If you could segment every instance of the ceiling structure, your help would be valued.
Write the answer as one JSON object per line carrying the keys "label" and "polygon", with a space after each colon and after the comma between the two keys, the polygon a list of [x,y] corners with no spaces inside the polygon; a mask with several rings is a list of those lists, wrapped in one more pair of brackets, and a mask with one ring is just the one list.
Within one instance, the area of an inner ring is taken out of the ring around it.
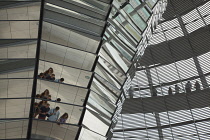
{"label": "ceiling structure", "polygon": [[[210,4],[208,0],[188,0],[183,2],[178,0],[78,0],[3,0],[0,3],[0,80],[1,85],[0,96],[0,139],[42,139],[62,140],[77,139],[81,140],[131,139],[179,139],[180,137],[194,139],[208,139],[208,132],[199,130],[201,126],[209,121],[207,115],[200,117],[197,112],[202,113],[207,110],[209,97],[208,93],[209,69],[205,62],[209,55],[209,32],[210,14],[208,10]],[[36,98],[36,94],[40,94],[47,88],[50,92],[51,98],[48,102],[51,108],[60,106],[60,114],[68,113],[68,118],[64,124],[58,126],[56,122],[33,118],[34,103],[45,99]],[[64,84],[38,78],[38,74],[44,72],[52,67],[56,79],[64,78]],[[189,80],[198,82],[202,84],[202,91],[193,91],[191,95],[185,94],[184,84]],[[171,96],[167,91],[169,86],[174,87],[175,83],[179,85],[183,94]],[[183,128],[187,131],[179,136],[178,128]],[[176,116],[185,114],[185,118],[175,121]],[[154,97],[152,93],[153,88],[156,88],[158,97]],[[61,97],[61,102],[54,101]],[[187,133],[190,135],[183,136]],[[192,127],[188,129],[184,127]]]}

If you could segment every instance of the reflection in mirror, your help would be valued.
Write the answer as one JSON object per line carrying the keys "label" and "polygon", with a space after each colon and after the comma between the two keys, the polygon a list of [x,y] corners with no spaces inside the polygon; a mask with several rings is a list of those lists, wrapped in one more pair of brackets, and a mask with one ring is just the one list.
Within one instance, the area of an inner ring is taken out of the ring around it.
{"label": "reflection in mirror", "polygon": [[35,58],[36,48],[37,44],[36,40],[0,40],[0,58]]}
{"label": "reflection in mirror", "polygon": [[28,126],[28,120],[26,119],[22,119],[20,120],[1,120],[0,123],[0,139],[4,140],[7,139],[11,139],[26,138]]}
{"label": "reflection in mirror", "polygon": [[38,21],[0,21],[0,30],[1,34],[0,35],[0,39],[14,39],[19,38],[17,39],[22,38],[37,38],[38,34]]}
{"label": "reflection in mirror", "polygon": [[35,59],[18,59],[16,60],[0,60],[0,78],[32,78],[34,73],[34,71]]}
{"label": "reflection in mirror", "polygon": [[46,140],[50,140],[54,139],[59,140],[72,140],[70,139],[74,140],[77,133],[79,127],[75,125],[71,125],[63,124],[59,125],[56,123],[51,122],[47,121],[33,120],[32,131],[32,138],[37,139]]}
{"label": "reflection in mirror", "polygon": [[[52,63],[43,61],[39,61],[39,74],[44,74],[44,78],[41,78],[48,80],[61,83],[61,80],[65,80],[62,83],[70,84],[85,87],[87,87],[90,78],[92,73],[87,71],[82,71],[84,70],[77,69],[70,67],[64,66],[57,64]],[[49,72],[47,71],[51,69],[53,69]]]}
{"label": "reflection in mirror", "polygon": [[34,104],[34,118],[40,119],[41,120],[45,120],[63,123],[77,124],[79,121],[81,113],[82,113],[83,107],[70,105],[71,104],[66,104],[61,102],[55,101],[51,101],[44,99],[36,99],[36,101]]}
{"label": "reflection in mirror", "polygon": [[[20,2],[16,3],[17,5],[15,6],[14,2],[6,2],[4,6],[1,8],[0,19],[3,20],[39,20],[40,12],[40,2],[31,2],[25,3],[27,2],[22,3]],[[5,2],[1,2],[1,6],[3,3]],[[8,4],[7,6],[5,5]]]}
{"label": "reflection in mirror", "polygon": [[40,59],[43,60],[44,60],[61,64],[78,68],[86,70],[91,70],[92,67],[95,59],[95,55],[93,54],[78,50],[63,46],[48,42],[44,41],[43,40],[41,44]]}
{"label": "reflection in mirror", "polygon": [[0,119],[7,118],[27,118],[29,117],[29,113],[30,107],[31,99],[0,99]]}
{"label": "reflection in mirror", "polygon": [[10,98],[27,97],[31,97],[31,93],[32,89],[33,79],[0,79],[0,98]]}
{"label": "reflection in mirror", "polygon": [[73,104],[79,105],[83,105],[83,102],[86,96],[88,90],[84,88],[80,88],[75,86],[72,86],[64,84],[60,84],[55,82],[51,82],[44,80],[38,80],[37,83],[37,97],[39,94],[41,99],[41,94],[47,89],[49,90],[49,94],[51,97],[50,99],[53,101],[57,100],[59,97],[61,100],[61,102]]}
{"label": "reflection in mirror", "polygon": [[99,38],[95,39],[91,39],[91,37],[89,38],[89,36],[88,35],[73,31],[56,25],[50,23],[44,22],[43,23],[43,28],[42,35],[42,39],[47,41],[62,45],[74,48],[81,50],[86,50],[84,51],[95,53],[98,47],[99,43]]}

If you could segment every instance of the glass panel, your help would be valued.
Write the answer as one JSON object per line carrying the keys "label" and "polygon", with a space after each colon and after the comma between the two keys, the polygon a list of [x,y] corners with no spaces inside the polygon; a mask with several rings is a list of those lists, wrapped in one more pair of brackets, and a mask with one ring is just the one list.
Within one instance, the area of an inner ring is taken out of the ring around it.
{"label": "glass panel", "polygon": [[13,42],[9,43],[11,42],[3,43],[7,41],[5,40],[0,40],[0,42],[2,42],[0,46],[0,58],[35,58],[36,49],[37,45],[37,42],[34,40],[30,40],[26,41],[22,40],[22,41],[20,40],[16,42]]}
{"label": "glass panel", "polygon": [[126,22],[124,18],[120,15],[119,15],[115,18],[121,25],[122,23],[122,26],[135,38],[138,42],[141,38],[141,37],[140,33],[136,32],[138,31],[134,29],[130,24]]}
{"label": "glass panel", "polygon": [[86,34],[84,34],[77,32],[61,27],[58,26],[50,23],[44,22],[43,21],[43,26],[42,39],[48,41],[56,43],[61,45],[68,46],[70,47],[95,53],[98,47],[99,43],[99,41],[92,39],[88,38]]}
{"label": "glass panel", "polygon": [[33,120],[32,133],[32,138],[37,139],[47,140],[52,139],[66,140],[75,139],[75,137],[77,133],[79,127],[78,126],[63,124],[58,125],[57,123],[53,123],[48,121],[45,121]]}
{"label": "glass panel", "polygon": [[32,78],[34,74],[34,71],[35,59],[20,59],[18,60],[0,60],[0,78]]}
{"label": "glass panel", "polygon": [[[64,121],[65,123],[76,124],[79,122],[80,116],[82,112],[83,108],[84,107],[76,106],[75,106],[59,102],[51,101],[45,101],[38,99],[37,98],[36,103],[38,103],[38,107],[42,114],[43,113],[49,113],[49,115],[40,115],[40,111],[39,113],[38,110],[35,117],[41,120],[58,121],[60,121],[60,116],[61,118],[64,114],[65,113],[69,114],[68,115],[67,119]],[[59,107],[59,109],[57,113],[54,113],[55,112],[55,108],[58,107]],[[51,116],[49,116],[52,112],[53,113],[55,114]],[[48,105],[49,103],[49,107],[45,107],[47,103]]]}
{"label": "glass panel", "polygon": [[122,85],[124,82],[126,77],[124,73],[123,73],[108,62],[103,58],[101,57],[100,56],[98,62],[99,62],[101,66],[104,66],[102,67],[106,69],[106,71],[108,71],[111,75],[112,73],[112,77],[113,75]]}
{"label": "glass panel", "polygon": [[115,109],[115,105],[114,105],[101,96],[96,93],[92,91],[91,91],[90,95],[88,99],[87,107],[92,110],[98,113],[104,117],[108,119],[111,119],[113,113]]}
{"label": "glass panel", "polygon": [[97,64],[95,71],[95,72],[106,80],[110,83],[116,87],[120,89],[121,85],[119,83],[115,78],[114,80],[114,76],[113,78],[109,73],[105,71],[103,67],[99,64]]}
{"label": "glass panel", "polygon": [[55,75],[55,82],[61,79],[62,78],[64,78],[64,83],[80,86],[85,87],[87,87],[88,84],[92,73],[90,72],[77,69],[69,67],[56,64],[43,61],[40,61],[39,64],[39,73],[43,73],[47,71],[49,68],[53,68],[53,72]]}
{"label": "glass panel", "polygon": [[106,50],[107,54],[108,52],[109,54],[118,64],[122,68],[124,72],[127,72],[128,68],[129,67],[131,63],[125,58],[115,49],[114,50],[113,46],[106,42],[104,45],[103,49]]}
{"label": "glass panel", "polygon": [[85,113],[85,115],[83,121],[83,125],[85,126],[91,130],[97,132],[97,133],[105,136],[108,130],[109,126],[111,123],[111,121],[101,116],[100,116],[92,111],[87,109]]}
{"label": "glass panel", "polygon": [[130,0],[130,4],[134,7],[132,8],[135,8],[141,4],[140,0]]}
{"label": "glass panel", "polygon": [[145,7],[142,8],[137,11],[143,19],[145,21],[147,21],[149,18],[151,14],[147,11]]}
{"label": "glass panel", "polygon": [[120,90],[111,84],[106,80],[99,75],[97,74],[94,75],[97,80],[101,82],[100,83],[104,86],[106,86],[106,88],[107,88],[112,92],[118,97],[120,95],[121,91],[122,90]]}
{"label": "glass panel", "polygon": [[1,34],[0,35],[0,39],[7,39],[24,38],[37,38],[38,36],[38,21],[0,21],[0,30]]}
{"label": "glass panel", "polygon": [[83,128],[82,129],[80,135],[79,140],[87,140],[85,139],[89,138],[93,140],[106,140],[107,138],[93,132],[87,129]]}
{"label": "glass panel", "polygon": [[0,116],[1,120],[3,118],[27,118],[29,117],[29,113],[31,100],[29,99],[0,99],[1,104],[0,109],[1,110],[0,112]]}
{"label": "glass panel", "polygon": [[95,55],[93,55],[93,54],[66,47],[48,42],[42,41],[41,48],[41,50],[40,59],[48,61],[65,65],[70,66],[87,70],[91,70],[92,67],[95,59]]}
{"label": "glass panel", "polygon": [[147,25],[141,18],[137,13],[133,12],[134,11],[133,7],[129,4],[127,4],[124,8],[125,12],[126,12],[130,15],[132,19],[141,30],[142,32],[146,27]]}
{"label": "glass panel", "polygon": [[[68,12],[65,11],[67,10],[62,8],[62,10],[58,9],[53,7],[45,6],[44,17],[44,21],[61,26],[78,31],[96,36],[100,36],[103,30],[103,25],[104,25],[102,21],[100,22],[96,20],[97,21],[91,23],[91,20],[95,20],[90,17],[85,16],[78,13],[76,13],[72,11],[68,10]],[[100,26],[96,24],[94,24],[98,22],[99,25],[99,23],[101,24],[102,22],[102,26]],[[56,9],[56,13],[55,11]],[[48,7],[50,8],[47,8]]]}
{"label": "glass panel", "polygon": [[114,92],[111,91],[101,84],[99,80],[98,82],[98,80],[94,78],[93,81],[91,88],[91,90],[92,90],[102,96],[102,97],[115,104],[117,100],[117,97]]}
{"label": "glass panel", "polygon": [[26,97],[31,97],[31,93],[32,89],[33,79],[0,79],[0,98],[9,98]]}
{"label": "glass panel", "polygon": [[25,120],[1,120],[0,123],[0,139],[13,139],[22,138],[26,138],[28,126],[28,120],[24,119]]}
{"label": "glass panel", "polygon": [[52,97],[48,99],[52,99],[50,100],[55,101],[59,98],[62,100],[59,102],[74,104],[79,105],[83,105],[83,101],[84,101],[88,90],[84,88],[80,88],[75,86],[65,85],[67,84],[61,84],[54,82],[47,81],[43,80],[38,80],[37,83],[37,94],[41,96],[41,95],[47,88],[49,91],[49,95]]}

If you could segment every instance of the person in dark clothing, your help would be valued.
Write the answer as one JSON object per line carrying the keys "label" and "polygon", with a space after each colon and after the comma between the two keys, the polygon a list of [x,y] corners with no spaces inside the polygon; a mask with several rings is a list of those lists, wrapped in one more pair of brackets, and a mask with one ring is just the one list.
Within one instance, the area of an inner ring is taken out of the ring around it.
{"label": "person in dark clothing", "polygon": [[48,80],[54,81],[55,79],[55,74],[52,74],[50,77],[50,75],[45,78]]}
{"label": "person in dark clothing", "polygon": [[180,87],[177,85],[175,85],[175,94],[178,94],[180,91]]}
{"label": "person in dark clothing", "polygon": [[45,78],[44,73],[40,73],[38,76],[38,78],[43,79]]}
{"label": "person in dark clothing", "polygon": [[38,94],[37,93],[36,98],[40,98],[41,96],[42,95]]}
{"label": "person in dark clothing", "polygon": [[44,76],[47,77],[52,75],[53,73],[53,68],[50,68],[44,72]]}
{"label": "person in dark clothing", "polygon": [[40,108],[38,107],[38,103],[35,102],[34,105],[34,111],[33,109],[34,114],[33,117],[35,118],[40,112]]}
{"label": "person in dark clothing", "polygon": [[46,105],[41,107],[40,110],[40,111],[38,119],[43,119],[44,121],[46,117],[48,112],[49,112],[50,108],[49,109],[50,104],[48,102]]}
{"label": "person in dark clothing", "polygon": [[155,87],[153,85],[152,87],[152,96],[157,96],[157,91]]}
{"label": "person in dark clothing", "polygon": [[168,90],[168,95],[173,95],[172,90],[172,88],[170,86]]}
{"label": "person in dark clothing", "polygon": [[43,93],[42,91],[40,98],[48,99],[48,97],[50,94],[49,90],[47,88]]}
{"label": "person in dark clothing", "polygon": [[188,81],[185,85],[186,94],[187,93],[191,93],[191,91],[192,85],[190,81]]}
{"label": "person in dark clothing", "polygon": [[196,81],[194,87],[196,90],[197,91],[201,90],[200,89],[200,85],[198,81]]}
{"label": "person in dark clothing", "polygon": [[54,101],[59,102],[62,100],[59,98],[58,98]]}

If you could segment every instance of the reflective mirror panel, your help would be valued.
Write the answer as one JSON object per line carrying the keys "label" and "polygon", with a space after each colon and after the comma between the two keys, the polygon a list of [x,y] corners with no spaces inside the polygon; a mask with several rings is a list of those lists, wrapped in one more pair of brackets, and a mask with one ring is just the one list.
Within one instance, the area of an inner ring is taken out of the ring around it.
{"label": "reflective mirror panel", "polygon": [[[10,2],[4,2],[5,6],[2,7],[0,11],[0,20],[39,20],[40,12],[40,2],[21,2],[16,3],[16,6],[14,2],[8,1]],[[0,4],[2,5],[3,3],[2,1]]]}
{"label": "reflective mirror panel", "polygon": [[37,139],[47,140],[52,139],[66,140],[75,139],[75,137],[77,133],[79,127],[78,126],[63,124],[58,125],[57,123],[53,123],[48,121],[45,121],[33,120],[32,133],[32,138]]}
{"label": "reflective mirror panel", "polygon": [[[53,82],[45,80],[38,80],[36,94],[37,92],[37,96],[39,95],[41,96],[44,91],[47,89],[49,90],[49,94],[51,97],[50,99],[53,101],[57,100],[59,97],[61,100],[61,102],[73,104],[79,105],[83,105],[83,103],[84,101],[88,90],[84,88],[80,88],[75,86],[72,86],[64,84],[60,84],[56,82]],[[43,97],[39,97],[41,98]]]}
{"label": "reflective mirror panel", "polygon": [[0,39],[11,39],[28,38],[37,38],[38,36],[38,21],[0,21],[0,30],[1,34],[0,35]]}
{"label": "reflective mirror panel", "polygon": [[32,88],[33,80],[34,79],[0,79],[0,98],[12,98],[27,97],[31,97]]}
{"label": "reflective mirror panel", "polygon": [[86,51],[95,53],[98,47],[99,43],[99,39],[97,40],[92,39],[90,38],[92,37],[88,38],[89,36],[86,34],[81,33],[68,29],[46,22],[43,22],[42,39],[47,41],[62,45],[81,50],[85,50]]}
{"label": "reflective mirror panel", "polygon": [[35,58],[36,49],[37,45],[37,41],[35,40],[0,40],[0,58]]}
{"label": "reflective mirror panel", "polygon": [[24,120],[1,120],[0,123],[0,139],[13,139],[22,138],[26,138],[28,126],[28,120],[26,119],[22,119]]}
{"label": "reflective mirror panel", "polygon": [[[70,104],[68,104],[61,102],[50,100],[52,101],[46,100],[36,99],[36,103],[38,103],[37,105],[38,109],[36,111],[35,109],[34,116],[36,119],[43,120],[54,121],[58,121],[63,123],[78,124],[83,108],[83,107],[78,106],[74,106]],[[63,118],[65,113],[67,113],[67,115],[64,121],[59,119],[62,118]],[[43,116],[43,113],[47,113],[49,115],[44,114]],[[45,106],[49,105],[48,106],[48,107]],[[56,108],[57,106],[58,108],[58,109]],[[62,99],[61,100],[62,102]]]}
{"label": "reflective mirror panel", "polygon": [[47,72],[46,74],[45,72],[50,68],[54,69],[53,70],[52,73],[56,75],[54,76],[56,77],[52,80],[53,82],[55,78],[55,81],[56,82],[62,78],[64,78],[63,84],[64,83],[74,85],[85,87],[87,87],[88,84],[92,73],[87,71],[79,70],[81,69],[76,69],[74,68],[61,65],[48,62],[43,61],[39,61],[39,74],[42,73],[45,73],[45,78],[46,80],[47,76]]}
{"label": "reflective mirror panel", "polygon": [[95,59],[95,55],[91,53],[89,53],[75,49],[59,45],[44,41],[42,41],[41,45],[40,58],[41,60],[45,60],[47,61],[56,63],[61,64],[78,68],[86,70],[91,70],[92,67]]}
{"label": "reflective mirror panel", "polygon": [[34,71],[35,59],[18,59],[16,60],[0,60],[0,78],[32,78],[34,74]]}
{"label": "reflective mirror panel", "polygon": [[31,99],[0,99],[0,111],[1,109],[0,114],[0,119],[11,118],[27,118],[29,117],[29,113],[31,101]]}

